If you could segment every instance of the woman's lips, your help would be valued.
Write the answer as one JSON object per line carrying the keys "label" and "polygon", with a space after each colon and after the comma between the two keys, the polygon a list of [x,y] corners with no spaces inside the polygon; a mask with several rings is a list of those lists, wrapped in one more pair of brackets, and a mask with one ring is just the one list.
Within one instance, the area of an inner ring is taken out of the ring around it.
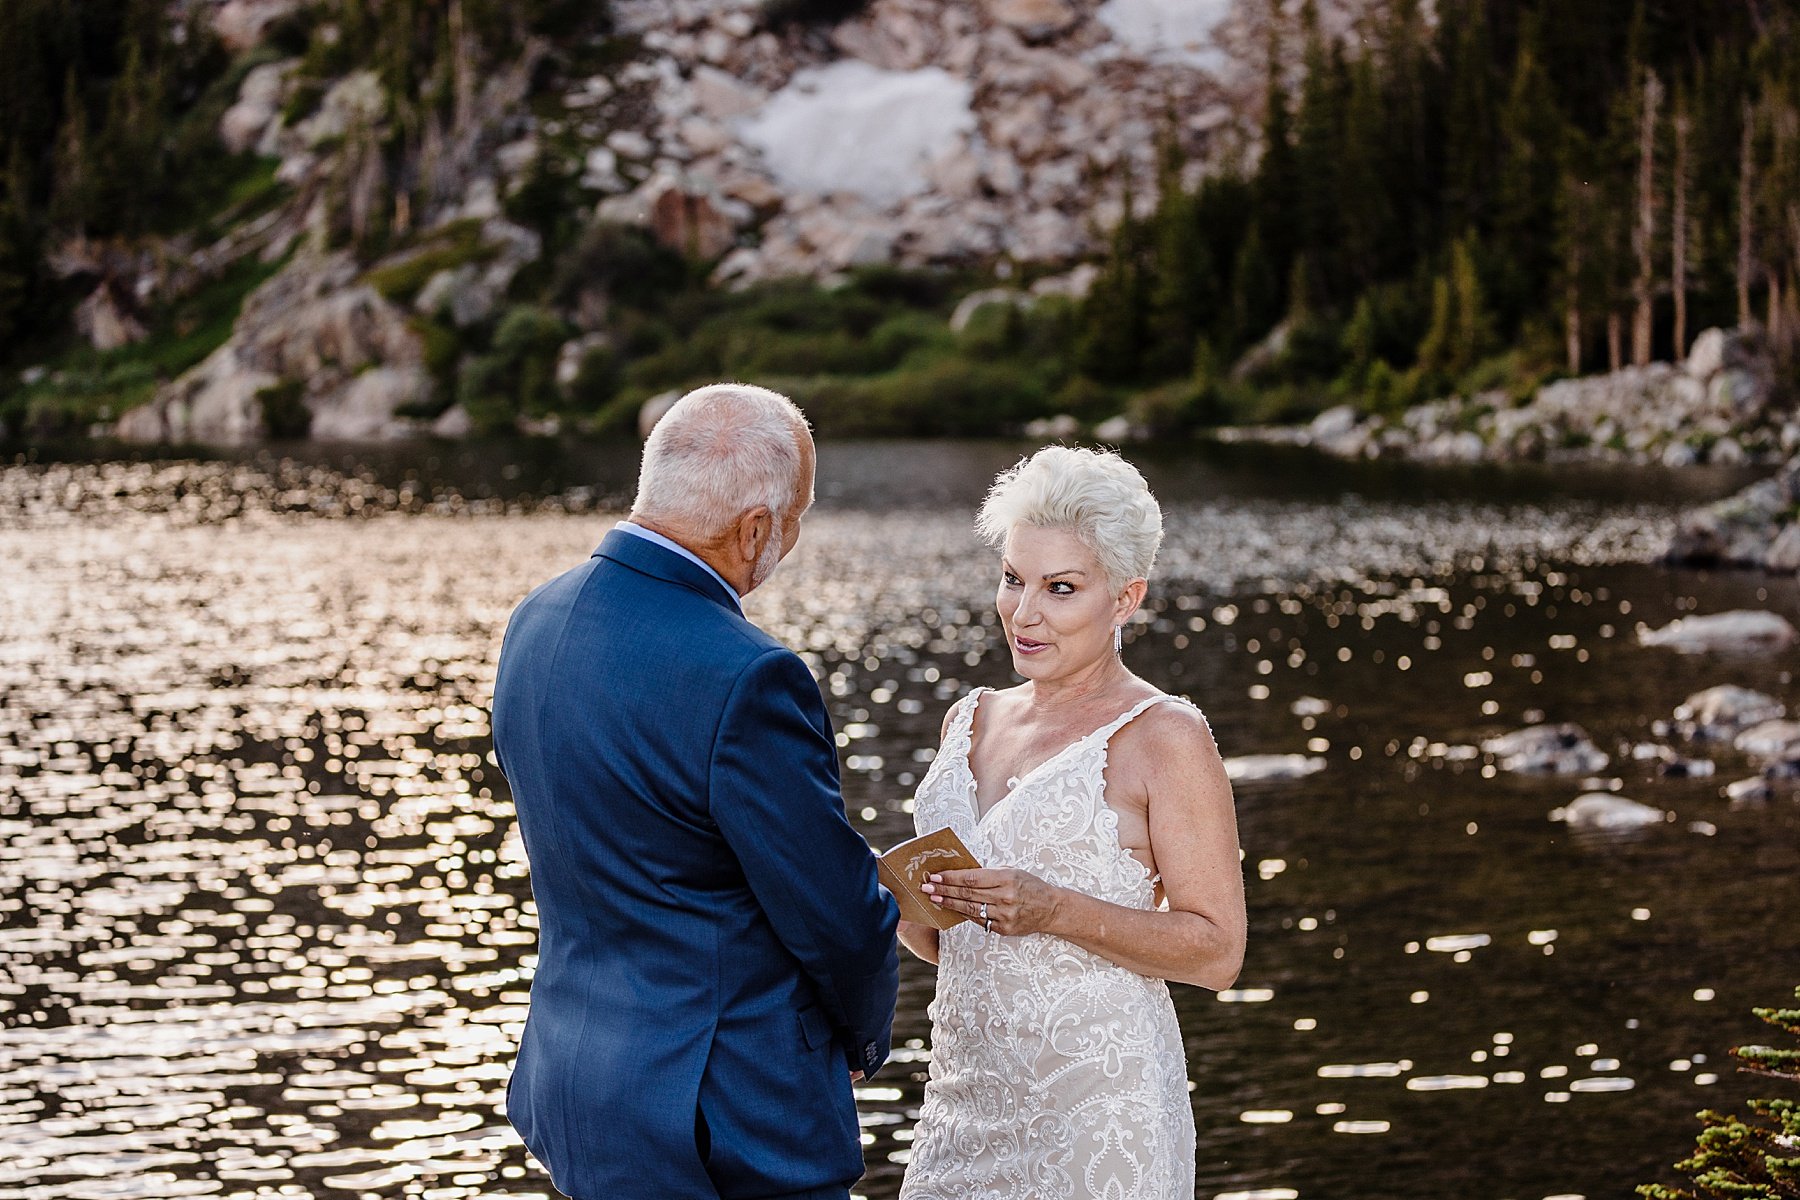
{"label": "woman's lips", "polygon": [[1036,641],[1021,636],[1015,635],[1013,640],[1015,648],[1020,654],[1034,654],[1048,648],[1048,643]]}

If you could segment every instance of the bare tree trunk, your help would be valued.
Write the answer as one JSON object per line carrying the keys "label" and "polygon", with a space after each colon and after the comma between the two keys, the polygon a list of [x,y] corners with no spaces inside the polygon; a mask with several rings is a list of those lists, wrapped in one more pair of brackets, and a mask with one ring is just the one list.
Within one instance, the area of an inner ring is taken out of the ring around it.
{"label": "bare tree trunk", "polygon": [[1766,326],[1770,346],[1779,350],[1782,344],[1783,336],[1782,313],[1783,309],[1781,281],[1780,275],[1774,271],[1769,271],[1767,298],[1767,317]]}
{"label": "bare tree trunk", "polygon": [[450,43],[453,56],[453,74],[454,106],[452,122],[452,137],[459,137],[474,122],[476,90],[475,38],[467,32],[463,8],[461,0],[451,0],[448,17]]}
{"label": "bare tree trunk", "polygon": [[1632,326],[1632,362],[1638,366],[1647,365],[1651,358],[1653,327],[1653,258],[1655,226],[1654,154],[1657,110],[1661,97],[1661,83],[1654,71],[1646,71],[1643,89],[1643,105],[1640,129],[1640,159],[1638,177],[1638,211],[1632,239],[1638,268],[1633,287],[1634,307]]}
{"label": "bare tree trunk", "polygon": [[1607,313],[1607,338],[1609,362],[1609,371],[1618,372],[1623,367],[1623,318],[1615,308]]}
{"label": "bare tree trunk", "polygon": [[1672,254],[1671,283],[1674,305],[1674,326],[1673,330],[1674,360],[1678,365],[1685,362],[1687,343],[1687,251],[1688,227],[1687,209],[1688,195],[1688,143],[1691,127],[1691,119],[1685,110],[1678,113],[1674,121],[1675,145],[1673,209],[1671,219]]}
{"label": "bare tree trunk", "polygon": [[1755,119],[1754,108],[1746,102],[1743,114],[1743,129],[1741,141],[1738,205],[1738,246],[1736,280],[1739,327],[1750,325],[1753,319],[1751,309],[1751,288],[1754,265],[1752,252],[1754,187],[1753,139]]}
{"label": "bare tree trunk", "polygon": [[1565,305],[1565,341],[1568,370],[1571,375],[1579,375],[1582,364],[1582,327],[1580,278],[1583,265],[1580,240],[1571,239],[1570,243]]}

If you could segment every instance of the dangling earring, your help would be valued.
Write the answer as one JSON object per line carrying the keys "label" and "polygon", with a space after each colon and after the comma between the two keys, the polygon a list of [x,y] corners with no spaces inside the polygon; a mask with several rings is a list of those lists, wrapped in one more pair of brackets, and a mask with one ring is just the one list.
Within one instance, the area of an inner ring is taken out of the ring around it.
{"label": "dangling earring", "polygon": [[1122,655],[1122,626],[1115,626],[1114,637],[1114,647],[1116,655]]}

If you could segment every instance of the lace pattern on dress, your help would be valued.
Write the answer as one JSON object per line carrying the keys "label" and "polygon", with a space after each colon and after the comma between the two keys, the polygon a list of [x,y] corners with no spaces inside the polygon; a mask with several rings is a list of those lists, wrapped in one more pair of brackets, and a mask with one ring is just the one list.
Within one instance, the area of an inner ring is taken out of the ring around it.
{"label": "lace pattern on dress", "polygon": [[[1166,984],[1134,973],[1060,938],[1042,934],[1006,938],[966,922],[940,934],[938,988],[929,1012],[934,1027],[931,1067],[902,1200],[1050,1200],[1057,1197],[1096,1197],[1105,1200],[1186,1200],[1194,1194],[1194,1130],[1181,1035]],[[1103,798],[1108,741],[1118,730],[1156,703],[1187,701],[1159,694],[1068,746],[1017,780],[987,812],[976,816],[976,784],[968,761],[980,690],[958,703],[939,752],[915,795],[915,824],[920,833],[950,825],[984,864],[1029,870],[1047,881],[1129,907],[1151,909],[1155,882],[1146,866],[1119,843],[1117,814]]]}

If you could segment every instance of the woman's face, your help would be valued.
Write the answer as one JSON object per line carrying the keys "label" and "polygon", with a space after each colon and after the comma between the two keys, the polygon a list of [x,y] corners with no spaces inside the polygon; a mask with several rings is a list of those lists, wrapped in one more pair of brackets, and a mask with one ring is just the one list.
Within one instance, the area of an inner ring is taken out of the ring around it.
{"label": "woman's face", "polygon": [[1074,674],[1113,653],[1113,629],[1132,608],[1113,593],[1093,552],[1072,531],[1019,524],[1012,527],[1002,551],[1002,572],[995,603],[1008,639],[1015,670],[1031,681],[1052,680]]}

